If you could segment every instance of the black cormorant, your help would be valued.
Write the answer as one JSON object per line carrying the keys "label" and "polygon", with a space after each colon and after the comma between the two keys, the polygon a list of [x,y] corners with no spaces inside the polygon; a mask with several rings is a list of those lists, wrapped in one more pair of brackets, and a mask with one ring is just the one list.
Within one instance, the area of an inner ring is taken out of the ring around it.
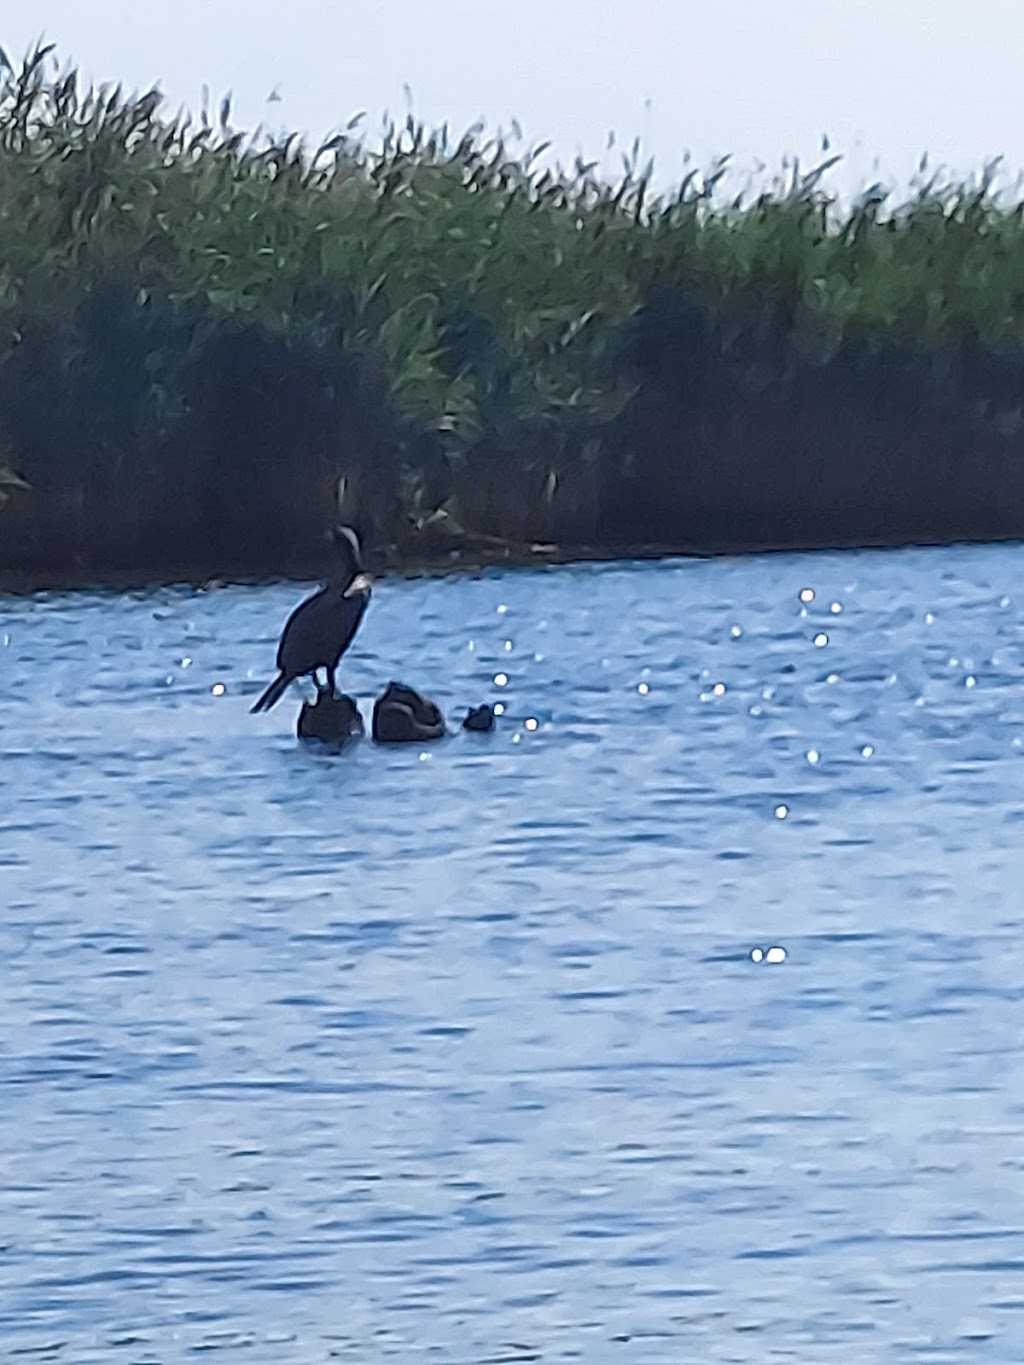
{"label": "black cormorant", "polygon": [[370,599],[372,580],[363,568],[358,537],[348,526],[337,526],[329,534],[342,555],[339,567],[326,586],[300,604],[285,623],[277,654],[278,674],[251,708],[251,712],[267,711],[277,703],[293,680],[325,667],[330,695],[335,693],[335,672],[339,661],[355,634]]}

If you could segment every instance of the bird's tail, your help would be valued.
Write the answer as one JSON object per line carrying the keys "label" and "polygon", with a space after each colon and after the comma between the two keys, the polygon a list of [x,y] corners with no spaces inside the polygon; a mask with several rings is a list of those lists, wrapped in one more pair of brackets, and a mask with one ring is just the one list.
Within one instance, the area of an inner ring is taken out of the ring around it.
{"label": "bird's tail", "polygon": [[255,713],[270,709],[280,700],[292,679],[282,670],[272,681],[250,709],[250,713]]}

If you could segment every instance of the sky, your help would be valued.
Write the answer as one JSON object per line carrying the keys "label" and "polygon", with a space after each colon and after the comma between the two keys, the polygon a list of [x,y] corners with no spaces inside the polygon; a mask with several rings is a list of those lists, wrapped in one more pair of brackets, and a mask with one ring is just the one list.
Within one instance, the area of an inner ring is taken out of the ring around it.
{"label": "sky", "polygon": [[1019,53],[1024,49],[1023,0],[716,0],[525,0],[498,4],[488,0],[188,0],[144,4],[136,0],[0,0],[0,44],[15,59],[42,35],[91,79],[142,88],[158,82],[172,106],[198,107],[204,83],[215,101],[231,90],[236,125],[294,129],[317,139],[365,110],[370,141],[387,111],[404,119],[411,90],[413,113],[432,127],[446,122],[459,132],[481,118],[492,131],[517,120],[529,142],[549,139],[566,163],[579,154],[614,172],[620,151],[605,152],[609,131],[623,147],[639,136],[664,185],[680,178],[688,151],[700,167],[729,152],[742,180],[762,164],[772,174],[794,153],[808,167],[820,161],[823,134],[844,158],[831,183],[846,193],[877,179],[905,186],[925,150],[933,163],[971,174],[993,155],[1004,155],[1012,178],[1024,167],[1024,120],[1020,115]]}

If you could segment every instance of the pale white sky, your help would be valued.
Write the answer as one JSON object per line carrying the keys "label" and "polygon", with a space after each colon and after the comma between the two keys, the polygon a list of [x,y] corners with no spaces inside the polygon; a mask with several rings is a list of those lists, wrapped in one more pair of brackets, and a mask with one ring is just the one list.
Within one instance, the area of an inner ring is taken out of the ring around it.
{"label": "pale white sky", "polygon": [[[787,152],[813,164],[824,132],[848,160],[839,178],[847,190],[877,176],[905,181],[925,148],[933,160],[970,172],[991,155],[1004,153],[1014,175],[1024,166],[1020,55],[1024,48],[1024,0],[619,0],[247,0],[35,0],[0,0],[0,41],[13,59],[42,33],[91,77],[141,87],[158,81],[172,104],[197,105],[204,81],[215,99],[231,89],[238,122],[292,128],[317,137],[365,108],[372,133],[386,110],[405,117],[404,82],[412,88],[414,112],[432,126],[447,121],[459,131],[482,116],[491,128],[517,118],[530,139],[551,138],[566,161],[578,152],[601,159],[610,128],[625,145],[638,133],[664,180],[678,177],[686,148],[700,165],[727,151],[746,169],[760,160],[776,171]],[[276,86],[281,102],[265,102]]]}

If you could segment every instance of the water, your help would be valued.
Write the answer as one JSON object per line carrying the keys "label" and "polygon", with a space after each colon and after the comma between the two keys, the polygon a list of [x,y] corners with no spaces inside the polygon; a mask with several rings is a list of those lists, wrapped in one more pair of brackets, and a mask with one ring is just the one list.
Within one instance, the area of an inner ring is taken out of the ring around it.
{"label": "water", "polygon": [[457,720],[469,704],[498,699],[508,708],[494,736],[457,734],[441,745],[312,757],[293,742],[297,694],[265,717],[246,710],[270,674],[277,629],[302,590],[290,585],[131,594],[52,594],[0,603],[0,963],[0,1351],[59,1362],[176,1362],[206,1351],[251,1362],[384,1361],[1019,1362],[1024,1356],[1024,701],[1019,547],[568,568],[380,585],[342,680],[365,704],[394,676],[421,686]]}

